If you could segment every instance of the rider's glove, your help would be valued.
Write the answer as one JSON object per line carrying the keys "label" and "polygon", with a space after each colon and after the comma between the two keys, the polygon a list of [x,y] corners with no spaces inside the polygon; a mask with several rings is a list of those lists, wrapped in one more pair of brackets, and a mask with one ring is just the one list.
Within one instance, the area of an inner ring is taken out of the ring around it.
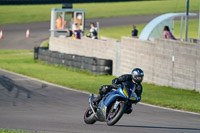
{"label": "rider's glove", "polygon": [[135,104],[139,102],[141,99],[141,97],[136,97],[135,102]]}
{"label": "rider's glove", "polygon": [[136,101],[139,102],[141,98],[139,96],[138,98],[137,96]]}
{"label": "rider's glove", "polygon": [[112,80],[112,84],[118,84],[118,78],[116,78]]}

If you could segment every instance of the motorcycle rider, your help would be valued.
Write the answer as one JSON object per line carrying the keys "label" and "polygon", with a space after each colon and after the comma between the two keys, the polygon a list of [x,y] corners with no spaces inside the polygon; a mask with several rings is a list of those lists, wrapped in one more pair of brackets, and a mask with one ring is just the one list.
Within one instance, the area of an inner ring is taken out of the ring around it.
{"label": "motorcycle rider", "polygon": [[[131,73],[132,74],[126,74],[122,75],[119,77],[112,80],[112,85],[104,85],[99,88],[99,94],[95,97],[93,101],[94,105],[98,105],[98,104],[103,97],[105,95],[113,89],[116,89],[121,86],[122,82],[126,82],[124,83],[128,86],[132,86],[131,85],[135,84],[136,86],[135,92],[137,96],[136,100],[134,102],[135,104],[139,102],[141,100],[142,88],[141,81],[142,83],[143,79],[144,73],[142,69],[138,68],[134,68]],[[129,113],[132,111],[132,107],[130,104],[130,108],[129,111],[126,112]]]}

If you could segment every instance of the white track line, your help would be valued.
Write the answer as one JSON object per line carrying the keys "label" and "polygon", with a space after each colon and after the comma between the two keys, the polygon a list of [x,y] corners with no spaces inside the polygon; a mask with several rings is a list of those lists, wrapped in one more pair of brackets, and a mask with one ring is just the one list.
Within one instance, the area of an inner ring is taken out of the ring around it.
{"label": "white track line", "polygon": [[[65,87],[60,85],[58,85],[48,82],[34,78],[30,77],[24,75],[9,71],[5,70],[0,68],[0,71],[2,71],[15,75],[30,79],[31,80],[37,81],[43,83],[53,86],[61,88],[68,90],[77,92],[87,94],[89,95],[90,93],[85,91],[77,90],[70,88]],[[139,104],[151,107],[162,109],[172,111],[178,112],[191,114],[196,115],[200,115],[200,113],[198,113],[186,111],[174,109],[163,107],[158,106],[145,103],[140,102]]]}
{"label": "white track line", "polygon": [[25,80],[29,81],[34,79],[24,79],[16,78],[18,79],[13,79],[11,80],[18,81],[27,81]]}

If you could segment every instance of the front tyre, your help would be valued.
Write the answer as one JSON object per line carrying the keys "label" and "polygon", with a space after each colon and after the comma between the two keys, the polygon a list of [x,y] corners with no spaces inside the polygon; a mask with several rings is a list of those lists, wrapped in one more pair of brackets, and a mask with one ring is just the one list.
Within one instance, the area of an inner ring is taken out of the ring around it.
{"label": "front tyre", "polygon": [[95,117],[95,115],[90,107],[89,106],[84,115],[84,122],[87,124],[94,124],[96,122]]}
{"label": "front tyre", "polygon": [[112,108],[113,108],[112,106],[111,109],[110,109],[108,114],[107,119],[106,121],[108,126],[111,126],[118,122],[124,113],[125,107],[126,106],[124,102],[120,102],[116,109],[113,110]]}

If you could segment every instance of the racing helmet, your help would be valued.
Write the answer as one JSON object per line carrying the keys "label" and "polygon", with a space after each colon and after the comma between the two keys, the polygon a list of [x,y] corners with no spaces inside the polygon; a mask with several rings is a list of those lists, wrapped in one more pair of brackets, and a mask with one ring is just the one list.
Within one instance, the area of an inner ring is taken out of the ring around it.
{"label": "racing helmet", "polygon": [[140,84],[143,80],[144,73],[143,70],[142,70],[139,68],[134,68],[131,73],[132,77],[132,81],[133,79],[136,83]]}

